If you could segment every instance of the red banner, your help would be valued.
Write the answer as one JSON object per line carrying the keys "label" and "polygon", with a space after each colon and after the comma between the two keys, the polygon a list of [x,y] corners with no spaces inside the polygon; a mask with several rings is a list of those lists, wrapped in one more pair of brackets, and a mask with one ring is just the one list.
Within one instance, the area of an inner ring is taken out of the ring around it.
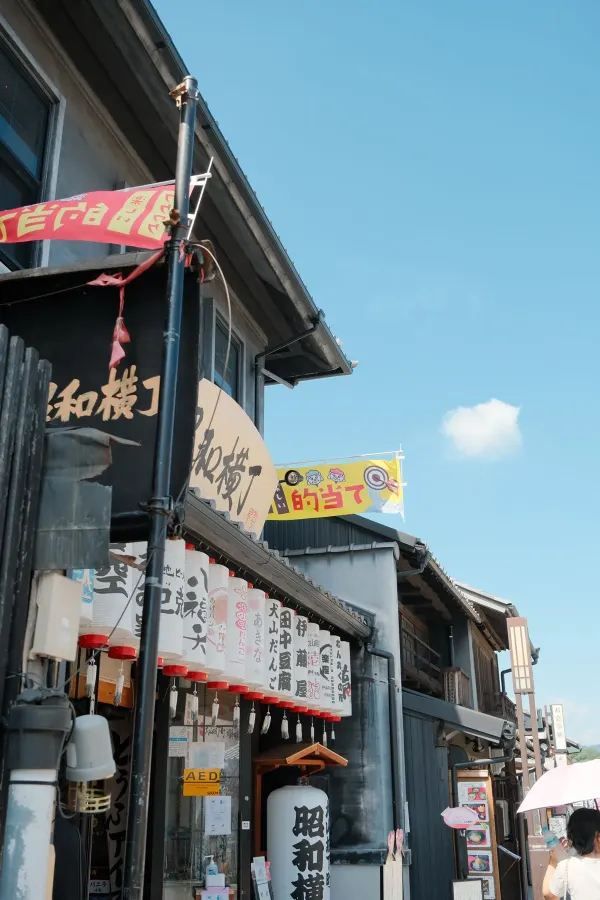
{"label": "red banner", "polygon": [[6,211],[0,213],[0,244],[10,244],[38,240],[79,240],[123,245],[146,249],[156,249],[161,247],[167,235],[165,225],[173,205],[174,187],[172,183],[131,188],[117,191],[95,191],[62,200],[53,200]]}

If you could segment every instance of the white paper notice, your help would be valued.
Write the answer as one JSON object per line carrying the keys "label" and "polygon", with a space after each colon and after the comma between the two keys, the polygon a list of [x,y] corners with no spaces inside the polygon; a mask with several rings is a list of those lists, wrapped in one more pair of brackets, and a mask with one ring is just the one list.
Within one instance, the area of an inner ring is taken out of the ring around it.
{"label": "white paper notice", "polygon": [[216,796],[206,796],[204,802],[204,835],[215,836],[231,835],[231,818],[232,814],[231,805],[231,796],[223,795]]}
{"label": "white paper notice", "polygon": [[171,726],[169,730],[169,757],[186,757],[188,748],[188,728],[185,726]]}
{"label": "white paper notice", "polygon": [[253,860],[254,872],[257,884],[264,883],[268,881],[268,876],[267,874],[265,857],[255,857]]}
{"label": "white paper notice", "polygon": [[191,742],[189,752],[189,764],[190,768],[205,768],[209,769],[213,768],[220,769],[224,769],[225,753],[225,742]]}

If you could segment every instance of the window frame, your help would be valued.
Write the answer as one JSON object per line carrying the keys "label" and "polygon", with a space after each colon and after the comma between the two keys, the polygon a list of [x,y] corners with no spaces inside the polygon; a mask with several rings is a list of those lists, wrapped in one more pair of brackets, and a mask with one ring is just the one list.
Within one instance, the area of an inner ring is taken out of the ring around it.
{"label": "window frame", "polygon": [[[38,203],[54,199],[56,188],[66,101],[1,14],[0,16],[0,52],[4,52],[14,60],[15,64],[31,82],[48,103],[48,119],[45,139]],[[49,262],[50,241],[34,241],[30,264],[31,268],[43,266]],[[18,271],[21,267],[0,252],[0,271]]]}
{"label": "window frame", "polygon": [[[245,346],[243,341],[237,332],[232,327],[231,336],[231,345],[236,347],[238,354],[238,364],[236,394],[233,398],[243,410],[245,407]],[[229,329],[227,321],[216,310],[213,319],[212,352],[211,381],[216,384],[215,378],[216,370],[216,340],[217,330],[220,329],[227,336]]]}

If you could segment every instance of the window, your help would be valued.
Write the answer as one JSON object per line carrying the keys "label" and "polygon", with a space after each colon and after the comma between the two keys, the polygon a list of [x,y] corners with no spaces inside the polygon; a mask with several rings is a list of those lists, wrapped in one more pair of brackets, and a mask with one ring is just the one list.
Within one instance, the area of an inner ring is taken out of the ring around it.
{"label": "window", "polygon": [[[0,42],[0,209],[4,210],[37,202],[41,199],[45,166],[45,154],[53,104],[50,98],[33,79],[15,54],[6,43]],[[0,261],[11,268],[26,267],[34,264],[36,244],[32,243],[3,245],[0,251]]]}
{"label": "window", "polygon": [[227,368],[225,372],[225,365],[227,353],[228,337],[228,327],[217,318],[215,325],[214,371],[213,378],[214,382],[239,403],[243,406],[242,393],[243,389],[242,366],[242,344],[232,335],[227,363]]}

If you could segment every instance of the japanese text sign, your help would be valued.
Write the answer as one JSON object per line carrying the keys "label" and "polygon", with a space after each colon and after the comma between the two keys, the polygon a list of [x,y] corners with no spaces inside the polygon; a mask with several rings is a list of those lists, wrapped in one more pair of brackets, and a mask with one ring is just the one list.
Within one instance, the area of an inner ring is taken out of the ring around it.
{"label": "japanese text sign", "polygon": [[278,468],[278,483],[274,499],[268,514],[269,520],[288,520],[370,513],[403,513],[403,488],[400,456],[389,459],[371,459],[351,460],[337,464],[321,464],[306,466]]}
{"label": "japanese text sign", "polygon": [[264,441],[251,420],[237,403],[216,385],[205,379],[199,382],[194,453],[190,486],[201,498],[214,501],[218,510],[225,513],[256,537],[261,533],[277,483],[277,474]]}
{"label": "japanese text sign", "polygon": [[174,187],[173,183],[131,188],[115,191],[95,191],[60,200],[52,200],[23,207],[0,212],[0,244],[11,244],[37,240],[53,240],[88,241],[150,249],[161,248],[166,236],[165,224],[173,207]]}

